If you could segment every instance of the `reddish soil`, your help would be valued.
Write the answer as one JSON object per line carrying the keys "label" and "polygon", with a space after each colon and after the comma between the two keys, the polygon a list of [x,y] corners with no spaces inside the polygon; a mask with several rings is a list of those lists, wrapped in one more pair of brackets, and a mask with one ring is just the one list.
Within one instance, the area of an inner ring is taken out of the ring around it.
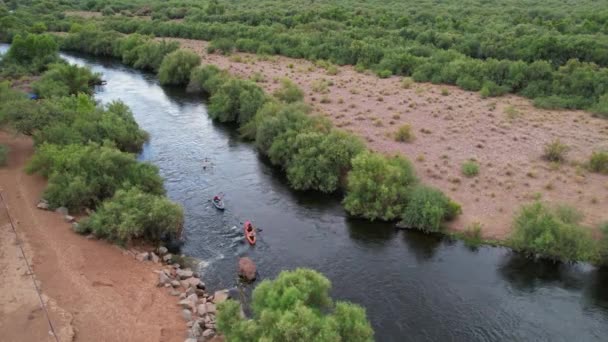
{"label": "reddish soil", "polygon": [[[250,77],[256,73],[264,77],[265,82],[258,83],[269,92],[279,87],[278,79],[286,77],[296,83],[306,94],[305,100],[340,127],[363,138],[371,149],[388,154],[400,154],[410,157],[422,182],[438,187],[462,205],[464,213],[450,227],[455,230],[462,230],[473,223],[481,223],[484,237],[501,239],[507,237],[511,229],[513,216],[521,204],[539,198],[547,202],[568,204],[581,210],[585,215],[585,223],[592,226],[608,220],[608,176],[589,173],[582,166],[595,150],[608,150],[608,121],[592,117],[590,113],[570,110],[559,111],[534,108],[529,100],[513,95],[484,99],[477,93],[464,91],[455,87],[415,82],[409,89],[402,88],[400,76],[382,79],[368,73],[358,73],[351,66],[338,67],[339,73],[333,76],[308,61],[276,56],[264,58],[255,55],[238,53],[228,56],[206,53],[207,42],[172,38],[186,48],[191,49],[201,55],[203,62],[217,65],[241,77]],[[553,165],[541,159],[544,145],[557,138],[569,146],[568,162],[562,165]],[[397,143],[393,137],[398,127],[406,123],[411,125],[416,137],[412,143]],[[461,164],[471,158],[480,163],[480,175],[470,178],[462,175]],[[326,91],[314,90],[321,80],[331,82]]]}
{"label": "reddish soil", "polygon": [[[46,316],[36,293],[32,277],[18,247],[23,246],[27,259],[31,264],[56,334],[60,341],[184,341],[186,324],[181,318],[175,298],[155,286],[158,278],[153,264],[137,262],[131,254],[106,242],[91,239],[75,234],[58,213],[39,210],[35,208],[45,186],[45,180],[39,177],[26,175],[23,171],[24,165],[34,152],[31,139],[0,131],[0,142],[10,148],[8,166],[0,168],[0,189],[4,202],[0,205],[0,339],[8,341],[54,341]],[[10,217],[18,235],[13,234]]]}

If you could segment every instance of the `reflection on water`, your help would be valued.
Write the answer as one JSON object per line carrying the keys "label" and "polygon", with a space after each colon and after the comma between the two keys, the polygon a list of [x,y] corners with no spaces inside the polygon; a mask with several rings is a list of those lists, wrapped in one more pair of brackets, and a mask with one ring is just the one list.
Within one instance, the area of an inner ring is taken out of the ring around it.
{"label": "reflection on water", "polygon": [[[248,255],[256,262],[262,278],[274,277],[283,269],[310,267],[320,270],[333,282],[333,296],[365,305],[379,341],[601,341],[608,337],[608,273],[583,265],[564,265],[526,260],[504,248],[481,247],[473,252],[460,242],[440,236],[411,231],[396,231],[392,225],[347,218],[337,197],[289,190],[283,175],[257,154],[251,144],[241,141],[233,126],[212,123],[201,99],[174,88],[161,88],[153,76],[134,71],[112,61],[79,57],[68,57],[70,62],[90,65],[94,70],[102,73],[107,83],[95,96],[103,103],[119,99],[131,107],[139,124],[152,135],[140,158],[158,164],[170,197],[184,206],[186,215],[184,252],[202,259],[202,273],[209,288],[231,287],[236,283],[235,270],[238,256]],[[248,218],[263,229],[255,248],[243,243],[241,223]],[[219,212],[212,207],[209,199],[219,191],[225,192],[226,212]],[[203,170],[202,165],[207,157],[214,167]]]}

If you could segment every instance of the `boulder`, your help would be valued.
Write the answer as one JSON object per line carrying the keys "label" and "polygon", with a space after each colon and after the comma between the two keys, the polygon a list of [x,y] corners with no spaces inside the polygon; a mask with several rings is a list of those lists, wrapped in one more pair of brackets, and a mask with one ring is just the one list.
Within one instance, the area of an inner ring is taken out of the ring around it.
{"label": "boulder", "polygon": [[[194,289],[195,288],[189,287],[188,288],[188,284],[184,282],[182,282],[182,286],[187,289],[185,293],[186,297],[196,293]],[[186,286],[183,286],[184,285]]]}
{"label": "boulder", "polygon": [[176,288],[181,286],[181,283],[177,280],[173,280],[170,282],[173,287]]}
{"label": "boulder", "polygon": [[198,322],[195,322],[189,330],[188,333],[189,337],[193,338],[197,338],[201,336],[203,331]]}
{"label": "boulder", "polygon": [[197,311],[200,316],[204,316],[207,312],[206,311],[206,305],[204,304],[199,304],[197,308]]}
{"label": "boulder", "polygon": [[211,303],[212,302],[208,302],[205,304],[206,308],[206,313],[211,314],[215,314],[216,312],[216,308],[215,304]]}
{"label": "boulder", "polygon": [[182,316],[185,320],[186,321],[191,321],[192,319],[192,314],[190,310],[186,309],[185,308],[182,312]]}
{"label": "boulder", "polygon": [[155,263],[159,263],[160,259],[155,253],[151,252],[150,255],[150,259]]}
{"label": "boulder", "polygon": [[173,296],[179,296],[180,294],[180,292],[174,289],[173,289],[169,291],[170,295]]}
{"label": "boulder", "polygon": [[160,271],[162,272],[159,272],[159,281],[157,286],[159,286],[160,287],[170,283],[171,281],[171,280],[164,271]]}
{"label": "boulder", "polygon": [[160,256],[163,256],[168,253],[168,249],[166,247],[162,246],[158,248],[157,251]]}
{"label": "boulder", "polygon": [[197,339],[195,338],[188,338],[183,342],[197,342]]}
{"label": "boulder", "polygon": [[41,200],[37,205],[36,207],[39,209],[44,210],[48,210],[49,208],[49,206],[47,202],[43,200]]}
{"label": "boulder", "polygon": [[251,259],[247,257],[244,257],[239,259],[238,268],[238,272],[239,276],[249,281],[253,281],[256,277],[257,269],[255,264]]}
{"label": "boulder", "polygon": [[68,209],[65,207],[60,207],[55,210],[56,213],[59,213],[65,216],[69,214]]}
{"label": "boulder", "polygon": [[165,263],[169,263],[171,260],[173,256],[169,253],[170,254],[165,254],[162,258],[162,259]]}
{"label": "boulder", "polygon": [[69,215],[65,215],[64,218],[65,221],[69,223],[74,222],[75,220],[75,218],[74,217]]}
{"label": "boulder", "polygon": [[193,273],[191,270],[187,269],[178,269],[176,272],[180,279],[185,279],[193,277]]}
{"label": "boulder", "polygon": [[203,331],[202,336],[206,339],[210,338],[214,336],[215,336],[215,331],[211,329],[207,329]]}
{"label": "boulder", "polygon": [[142,252],[144,253],[139,253],[136,255],[136,259],[141,262],[149,260],[149,253],[147,252]]}
{"label": "boulder", "polygon": [[184,280],[182,281],[186,284],[187,284],[186,288],[191,287],[194,289],[195,289],[201,285],[201,283],[204,289],[204,284],[202,284],[201,280],[197,278],[191,277]]}
{"label": "boulder", "polygon": [[221,291],[216,291],[213,296],[213,301],[216,305],[225,301],[229,298],[229,294],[228,290],[219,290]]}

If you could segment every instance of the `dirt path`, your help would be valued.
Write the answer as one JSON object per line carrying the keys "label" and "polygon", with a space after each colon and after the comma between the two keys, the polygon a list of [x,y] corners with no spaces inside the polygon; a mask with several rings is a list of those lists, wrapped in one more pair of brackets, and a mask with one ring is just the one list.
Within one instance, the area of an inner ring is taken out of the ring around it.
{"label": "dirt path", "polygon": [[[23,171],[25,163],[34,152],[31,139],[0,132],[0,142],[10,147],[9,165],[0,169],[0,188],[9,212],[1,212],[4,205],[0,205],[0,331],[1,340],[12,341],[54,341],[26,265],[16,241],[20,240],[41,289],[56,334],[60,341],[183,341],[185,337],[185,327],[174,298],[155,286],[157,278],[153,265],[138,262],[129,254],[106,242],[87,239],[72,232],[68,224],[56,213],[38,210],[35,206],[45,186],[45,181],[39,177],[26,175]],[[12,220],[18,236],[12,232],[8,214]]]}
{"label": "dirt path", "polygon": [[[450,227],[460,231],[475,222],[481,223],[485,237],[502,239],[509,235],[514,214],[521,204],[538,199],[555,203],[564,203],[579,208],[585,215],[585,223],[593,226],[608,220],[608,176],[588,173],[583,166],[594,150],[608,150],[608,121],[592,117],[590,113],[579,111],[554,111],[535,108],[528,100],[514,95],[484,99],[477,93],[464,91],[456,87],[415,82],[409,89],[402,88],[400,76],[382,79],[368,73],[359,73],[349,66],[339,67],[338,75],[330,75],[324,70],[307,61],[275,56],[264,59],[254,55],[239,53],[228,56],[206,53],[207,42],[193,40],[169,38],[198,53],[205,63],[215,64],[241,77],[261,76],[266,80],[259,85],[271,92],[279,86],[278,78],[288,77],[305,91],[305,101],[332,120],[334,124],[363,138],[371,149],[388,154],[403,154],[412,161],[422,181],[439,188],[463,205],[463,214]],[[568,163],[560,166],[553,165],[541,159],[544,145],[557,138],[569,146]],[[392,137],[402,124],[411,124],[416,139],[410,143],[398,143]],[[473,158],[480,164],[480,175],[470,178],[462,175],[461,164]]]}

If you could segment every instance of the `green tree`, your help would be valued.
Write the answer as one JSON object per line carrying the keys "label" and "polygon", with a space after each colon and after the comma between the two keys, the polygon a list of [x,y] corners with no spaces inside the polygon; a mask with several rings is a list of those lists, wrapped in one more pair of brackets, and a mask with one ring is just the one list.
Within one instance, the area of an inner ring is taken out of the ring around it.
{"label": "green tree", "polygon": [[164,57],[160,66],[158,73],[160,83],[164,85],[183,85],[188,84],[192,69],[199,65],[201,61],[200,57],[192,51],[180,49],[171,53]]}
{"label": "green tree", "polygon": [[298,86],[289,80],[285,78],[281,80],[281,87],[272,94],[278,99],[286,103],[291,103],[295,102],[302,101],[304,97],[302,90],[298,88]]}
{"label": "green tree", "polygon": [[265,280],[254,290],[253,295],[252,307],[253,315],[251,319],[242,319],[239,314],[240,307],[238,303],[230,300],[220,304],[217,325],[218,329],[229,341],[342,341],[346,342],[373,341],[373,331],[366,317],[365,310],[354,304],[343,302],[338,302],[334,304],[329,295],[330,281],[318,272],[307,269],[297,269],[293,271],[282,271],[275,280]]}

